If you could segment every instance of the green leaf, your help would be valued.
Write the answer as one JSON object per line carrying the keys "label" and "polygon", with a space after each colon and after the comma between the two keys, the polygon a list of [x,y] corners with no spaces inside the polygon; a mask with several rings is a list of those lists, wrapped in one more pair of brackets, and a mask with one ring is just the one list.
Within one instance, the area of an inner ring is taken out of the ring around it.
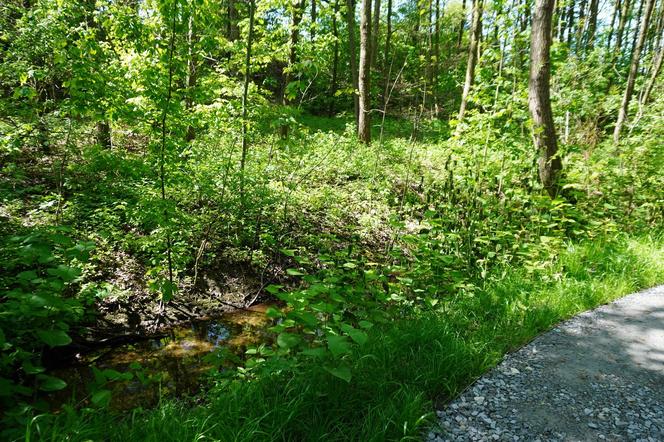
{"label": "green leaf", "polygon": [[67,383],[61,379],[47,375],[41,374],[36,377],[39,382],[39,388],[44,391],[55,391],[64,389],[67,385]]}
{"label": "green leaf", "polygon": [[328,351],[326,348],[322,347],[318,347],[314,348],[304,349],[301,353],[307,356],[310,356],[316,358],[322,358],[326,356]]}
{"label": "green leaf", "polygon": [[281,347],[288,349],[292,348],[298,345],[301,340],[300,336],[294,334],[283,332],[277,338],[277,344]]}
{"label": "green leaf", "polygon": [[333,335],[327,335],[328,347],[329,349],[336,358],[342,355],[350,352],[351,348],[350,342],[348,341],[347,337],[343,336]]}
{"label": "green leaf", "polygon": [[63,265],[59,265],[55,268],[50,268],[46,270],[49,275],[55,276],[59,278],[63,281],[68,282],[74,281],[81,274],[81,270],[77,268],[72,267]]}
{"label": "green leaf", "polygon": [[353,327],[347,324],[343,324],[341,327],[343,331],[347,333],[351,338],[355,342],[360,345],[364,345],[368,339],[368,335],[364,332]]}
{"label": "green leaf", "polygon": [[36,333],[39,338],[45,343],[51,347],[62,346],[67,345],[73,341],[64,331],[60,330],[37,330]]}
{"label": "green leaf", "polygon": [[286,273],[291,276],[302,276],[307,274],[301,272],[298,270],[296,269],[290,268],[286,270]]}
{"label": "green leaf", "polygon": [[295,255],[295,251],[290,249],[279,249],[281,253],[282,253],[287,256],[292,257],[296,256]]}
{"label": "green leaf", "polygon": [[36,374],[41,373],[45,370],[43,367],[39,366],[35,366],[29,359],[25,359],[22,363],[22,367],[24,372],[28,374]]}
{"label": "green leaf", "polygon": [[365,320],[362,320],[358,323],[361,328],[368,329],[372,328],[374,324],[370,322]]}
{"label": "green leaf", "polygon": [[265,312],[266,316],[270,318],[279,318],[283,316],[283,314],[279,309],[272,307],[268,307]]}
{"label": "green leaf", "polygon": [[94,393],[91,398],[92,403],[98,406],[102,407],[106,407],[110,402],[112,394],[110,390],[103,389]]}
{"label": "green leaf", "polygon": [[319,324],[319,320],[315,315],[310,312],[296,312],[291,315],[299,322],[311,328],[315,327]]}
{"label": "green leaf", "polygon": [[350,367],[345,365],[337,367],[325,367],[326,372],[327,371],[336,377],[341,379],[349,383],[350,383],[352,376]]}

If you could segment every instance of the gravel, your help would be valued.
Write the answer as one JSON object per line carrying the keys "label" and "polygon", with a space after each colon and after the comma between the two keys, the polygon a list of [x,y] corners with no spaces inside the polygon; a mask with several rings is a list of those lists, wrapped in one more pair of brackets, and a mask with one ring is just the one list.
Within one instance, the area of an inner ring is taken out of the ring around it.
{"label": "gravel", "polygon": [[664,285],[627,296],[615,302],[581,314],[540,336],[518,351],[505,357],[501,364],[481,378],[460,396],[438,412],[439,424],[428,433],[427,441],[625,441],[664,442]]}

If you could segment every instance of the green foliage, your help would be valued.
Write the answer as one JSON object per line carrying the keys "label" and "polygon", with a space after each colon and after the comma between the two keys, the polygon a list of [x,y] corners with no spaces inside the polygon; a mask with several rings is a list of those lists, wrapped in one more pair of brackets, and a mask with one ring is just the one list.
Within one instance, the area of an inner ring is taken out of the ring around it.
{"label": "green foliage", "polygon": [[3,271],[0,281],[3,297],[0,307],[0,393],[0,400],[4,408],[16,413],[4,416],[4,425],[9,425],[16,418],[23,425],[25,417],[19,409],[32,395],[39,391],[51,392],[63,389],[67,384],[58,378],[45,374],[41,359],[42,350],[46,347],[52,348],[71,344],[70,327],[83,319],[87,313],[85,301],[76,297],[78,283],[81,279],[83,267],[93,247],[91,242],[76,243],[65,234],[70,233],[65,228],[6,238],[0,249]]}

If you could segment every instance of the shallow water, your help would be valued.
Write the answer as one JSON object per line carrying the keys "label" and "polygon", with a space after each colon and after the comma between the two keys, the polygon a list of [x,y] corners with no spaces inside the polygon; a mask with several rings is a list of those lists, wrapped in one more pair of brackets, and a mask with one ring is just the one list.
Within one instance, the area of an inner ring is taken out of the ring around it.
{"label": "shallow water", "polygon": [[[119,346],[104,348],[84,356],[77,365],[53,370],[48,373],[67,381],[67,388],[49,396],[49,401],[56,409],[66,403],[73,403],[78,406],[90,405],[91,393],[104,389],[111,391],[110,407],[116,409],[127,409],[139,406],[148,406],[156,404],[160,397],[171,396],[183,397],[201,391],[204,374],[213,370],[222,370],[233,365],[228,355],[241,356],[248,345],[263,341],[267,338],[265,330],[271,322],[264,313],[269,305],[258,305],[247,310],[237,311],[212,320],[193,322],[189,325],[171,329],[166,337],[151,339]],[[96,376],[92,367],[102,370],[113,370],[120,373],[132,372],[131,379],[106,381]],[[132,368],[137,362],[142,368]]]}

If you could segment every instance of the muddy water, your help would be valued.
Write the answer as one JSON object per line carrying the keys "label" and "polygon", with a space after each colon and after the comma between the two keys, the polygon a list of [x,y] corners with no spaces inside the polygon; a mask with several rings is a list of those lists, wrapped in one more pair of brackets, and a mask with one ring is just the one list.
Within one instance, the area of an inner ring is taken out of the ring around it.
{"label": "muddy water", "polygon": [[[200,391],[204,375],[212,370],[220,370],[234,365],[228,355],[242,356],[247,346],[267,339],[265,331],[271,321],[263,314],[269,305],[258,305],[249,309],[228,314],[213,320],[193,322],[189,325],[172,329],[167,336],[109,348],[104,348],[83,357],[79,365],[55,370],[49,373],[66,381],[67,388],[51,396],[49,400],[53,406],[58,407],[65,403],[73,403],[78,406],[90,405],[92,384],[98,383],[95,392],[102,388],[111,391],[110,407],[121,410],[141,406],[150,406],[156,404],[160,397],[173,396],[183,397]],[[131,372],[133,378],[100,383],[99,379],[95,380],[93,367],[102,370],[112,370],[122,373]],[[140,368],[136,368],[136,363],[140,364]]]}

